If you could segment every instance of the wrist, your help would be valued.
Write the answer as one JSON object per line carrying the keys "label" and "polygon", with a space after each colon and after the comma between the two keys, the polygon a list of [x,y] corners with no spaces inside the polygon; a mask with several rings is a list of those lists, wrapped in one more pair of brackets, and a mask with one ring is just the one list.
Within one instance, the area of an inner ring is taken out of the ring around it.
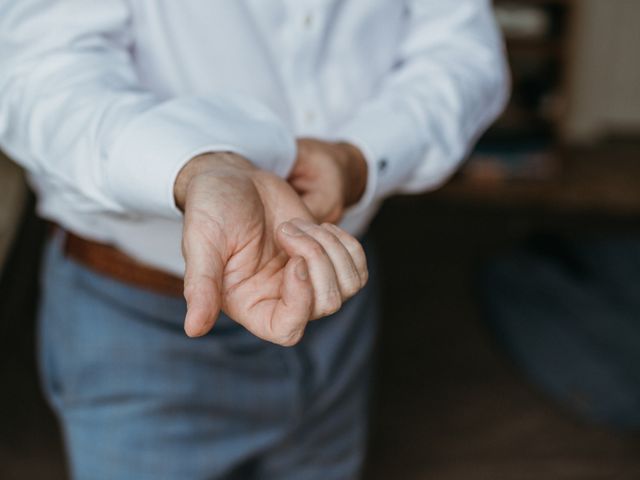
{"label": "wrist", "polygon": [[365,156],[357,147],[349,143],[342,142],[335,145],[344,153],[340,156],[342,163],[342,167],[345,174],[345,207],[350,207],[358,203],[363,196],[367,186],[368,170],[368,166]]}
{"label": "wrist", "polygon": [[226,171],[243,171],[250,172],[256,169],[251,162],[240,155],[229,152],[216,152],[199,155],[190,160],[180,171],[174,183],[174,198],[176,206],[181,210],[184,211],[188,191],[190,186],[194,180],[200,177]]}

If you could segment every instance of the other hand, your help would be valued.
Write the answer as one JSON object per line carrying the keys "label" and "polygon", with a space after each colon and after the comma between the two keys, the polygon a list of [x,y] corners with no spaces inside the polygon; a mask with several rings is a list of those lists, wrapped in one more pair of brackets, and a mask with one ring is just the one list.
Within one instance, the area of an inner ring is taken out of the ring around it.
{"label": "other hand", "polygon": [[363,155],[356,147],[345,143],[333,143],[312,139],[304,138],[297,141],[298,154],[296,162],[288,180],[317,220],[321,222],[338,223],[343,216],[345,210],[359,201],[365,190],[367,179],[367,165]]}

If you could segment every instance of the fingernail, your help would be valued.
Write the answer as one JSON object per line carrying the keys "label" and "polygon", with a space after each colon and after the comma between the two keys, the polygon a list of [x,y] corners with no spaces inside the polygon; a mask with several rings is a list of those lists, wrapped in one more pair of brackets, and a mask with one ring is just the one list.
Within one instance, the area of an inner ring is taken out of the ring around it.
{"label": "fingernail", "polygon": [[305,260],[301,258],[297,262],[296,266],[295,267],[295,273],[298,278],[299,279],[303,281],[307,280],[309,276],[308,268],[307,268]]}
{"label": "fingernail", "polygon": [[304,233],[302,230],[292,223],[290,222],[286,222],[282,225],[281,229],[283,233],[290,236],[294,236],[294,237],[303,235]]}

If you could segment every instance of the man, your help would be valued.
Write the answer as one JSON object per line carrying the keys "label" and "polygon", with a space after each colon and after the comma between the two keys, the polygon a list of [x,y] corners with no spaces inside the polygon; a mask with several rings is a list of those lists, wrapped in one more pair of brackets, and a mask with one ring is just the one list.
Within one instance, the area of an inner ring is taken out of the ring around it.
{"label": "man", "polygon": [[[376,310],[362,246],[351,235],[362,236],[383,198],[395,192],[416,192],[435,188],[449,176],[505,104],[507,78],[501,43],[488,0],[219,0],[211,3],[197,0],[0,0],[0,138],[4,149],[30,172],[42,215],[58,225],[48,248],[43,283],[40,354],[46,392],[62,424],[74,479],[163,479],[263,478],[272,479],[356,478],[361,468],[365,438],[366,396]],[[183,275],[186,303],[179,298]]]}

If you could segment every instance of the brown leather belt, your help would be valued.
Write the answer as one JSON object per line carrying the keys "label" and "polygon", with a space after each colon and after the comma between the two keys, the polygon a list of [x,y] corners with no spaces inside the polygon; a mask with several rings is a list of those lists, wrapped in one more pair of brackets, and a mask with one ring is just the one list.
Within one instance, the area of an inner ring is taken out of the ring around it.
{"label": "brown leather belt", "polygon": [[65,236],[63,246],[64,252],[67,257],[98,273],[127,284],[165,295],[176,296],[183,296],[183,279],[177,277],[165,272],[143,264],[135,260],[114,247],[109,245],[85,239],[67,231],[63,231]]}

